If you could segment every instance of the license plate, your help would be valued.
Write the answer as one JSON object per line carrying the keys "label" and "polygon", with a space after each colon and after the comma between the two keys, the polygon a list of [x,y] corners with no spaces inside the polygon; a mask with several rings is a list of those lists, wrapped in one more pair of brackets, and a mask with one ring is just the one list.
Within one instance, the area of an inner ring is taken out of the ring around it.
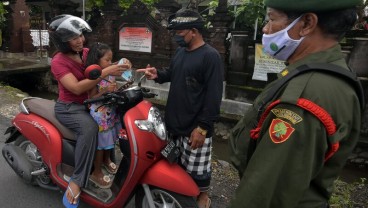
{"label": "license plate", "polygon": [[179,150],[176,146],[176,145],[174,141],[170,141],[166,146],[165,148],[161,150],[161,154],[171,163],[172,163],[176,162],[179,155]]}

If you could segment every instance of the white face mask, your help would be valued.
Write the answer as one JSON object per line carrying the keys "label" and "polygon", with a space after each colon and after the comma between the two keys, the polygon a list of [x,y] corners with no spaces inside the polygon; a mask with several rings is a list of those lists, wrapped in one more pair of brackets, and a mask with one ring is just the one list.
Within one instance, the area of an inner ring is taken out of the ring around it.
{"label": "white face mask", "polygon": [[304,37],[298,40],[294,40],[289,37],[288,32],[299,20],[302,17],[299,17],[293,21],[289,26],[284,29],[272,34],[263,34],[262,40],[263,48],[264,46],[264,51],[273,57],[279,60],[286,61],[296,49],[304,38]]}

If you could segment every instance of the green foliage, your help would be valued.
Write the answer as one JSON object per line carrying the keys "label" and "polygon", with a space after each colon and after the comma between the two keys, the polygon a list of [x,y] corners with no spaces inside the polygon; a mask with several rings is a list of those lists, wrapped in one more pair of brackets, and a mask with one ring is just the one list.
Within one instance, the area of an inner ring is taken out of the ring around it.
{"label": "green foliage", "polygon": [[6,23],[5,23],[7,19],[6,20],[5,14],[7,14],[8,13],[4,6],[4,5],[1,1],[0,3],[0,29],[4,28],[4,27]]}
{"label": "green foliage", "polygon": [[215,10],[218,6],[219,2],[219,0],[213,0],[209,2],[208,6],[209,14],[210,16],[215,14]]}
{"label": "green foliage", "polygon": [[[211,0],[213,1],[209,2],[208,7],[203,11],[201,11],[201,15],[206,23],[205,24],[205,28],[212,28],[213,26],[211,22],[209,21],[209,17],[214,15],[215,13],[215,9],[217,8],[219,1],[217,0]],[[208,11],[208,14],[204,12],[207,11]]]}
{"label": "green foliage", "polygon": [[[123,10],[127,10],[135,0],[119,0],[119,5]],[[160,1],[158,0],[139,0],[143,3],[150,9],[152,9],[155,2],[156,3]]]}
{"label": "green foliage", "polygon": [[89,8],[97,7],[98,8],[102,7],[104,4],[104,0],[89,0],[88,2],[87,0],[86,6]]}
{"label": "green foliage", "polygon": [[236,22],[236,29],[249,31],[251,35],[254,31],[254,28],[257,20],[258,27],[257,32],[257,34],[261,34],[262,24],[264,20],[266,12],[264,5],[263,0],[246,0],[243,5],[239,6],[233,14],[235,16]]}
{"label": "green foliage", "polygon": [[[106,0],[90,0],[88,1],[87,2],[87,7],[91,8],[95,7],[99,8],[103,6],[105,1]],[[121,9],[125,10],[129,9],[131,5],[136,1],[134,0],[119,0],[118,3]],[[155,2],[156,3],[160,1],[158,0],[139,0],[143,3],[149,8],[152,8]]]}
{"label": "green foliage", "polygon": [[130,9],[129,8],[131,5],[135,0],[125,0],[121,1],[121,0],[119,2],[119,6],[124,10]]}
{"label": "green foliage", "polygon": [[351,208],[356,207],[357,203],[358,202],[354,202],[354,200],[353,196],[356,192],[360,192],[360,188],[361,189],[366,186],[365,181],[366,183],[366,178],[361,178],[361,182],[347,183],[340,180],[339,179],[334,182],[334,191],[331,197],[329,202],[331,208],[338,207],[338,208],[342,207],[347,208]]}
{"label": "green foliage", "polygon": [[333,206],[335,206],[340,207],[338,206],[345,207],[352,207],[351,196],[352,191],[354,190],[354,186],[353,184],[349,184],[345,182],[338,180],[336,180],[334,184],[334,192],[331,197],[329,203]]}

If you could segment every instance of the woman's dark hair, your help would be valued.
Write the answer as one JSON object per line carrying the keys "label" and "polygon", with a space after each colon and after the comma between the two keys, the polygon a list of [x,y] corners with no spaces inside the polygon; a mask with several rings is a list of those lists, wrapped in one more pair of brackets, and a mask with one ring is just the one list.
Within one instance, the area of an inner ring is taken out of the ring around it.
{"label": "woman's dark hair", "polygon": [[[314,13],[317,15],[318,19],[318,25],[326,35],[328,35],[334,38],[338,41],[340,41],[349,30],[351,30],[357,20],[357,12],[355,8],[350,8],[348,9],[337,10],[331,11],[327,11],[318,13]],[[285,12],[289,19],[292,20],[296,19],[304,13],[298,12]]]}
{"label": "woman's dark hair", "polygon": [[111,49],[108,45],[104,43],[97,42],[91,45],[86,61],[86,67],[93,64],[99,64],[99,60],[104,56],[107,51],[111,50]]}

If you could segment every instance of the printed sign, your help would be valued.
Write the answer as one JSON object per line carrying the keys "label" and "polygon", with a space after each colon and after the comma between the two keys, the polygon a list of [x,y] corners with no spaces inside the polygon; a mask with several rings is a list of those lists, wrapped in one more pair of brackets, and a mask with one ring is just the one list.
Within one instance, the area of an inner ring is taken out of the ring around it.
{"label": "printed sign", "polygon": [[264,52],[262,44],[256,44],[255,47],[255,63],[254,72],[252,78],[254,80],[268,81],[267,80],[267,73],[278,73],[285,68],[285,66],[284,62],[273,58],[269,55]]}
{"label": "printed sign", "polygon": [[150,29],[146,27],[123,27],[119,32],[119,50],[133,51],[140,52],[146,52],[151,53],[152,45],[152,33]]}

